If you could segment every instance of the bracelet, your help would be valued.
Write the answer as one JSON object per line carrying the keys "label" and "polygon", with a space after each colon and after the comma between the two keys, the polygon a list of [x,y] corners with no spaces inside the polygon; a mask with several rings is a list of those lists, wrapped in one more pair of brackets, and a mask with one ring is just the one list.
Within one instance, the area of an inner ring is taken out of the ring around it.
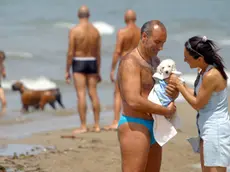
{"label": "bracelet", "polygon": [[179,78],[181,84],[184,85],[185,85],[185,80],[183,78]]}

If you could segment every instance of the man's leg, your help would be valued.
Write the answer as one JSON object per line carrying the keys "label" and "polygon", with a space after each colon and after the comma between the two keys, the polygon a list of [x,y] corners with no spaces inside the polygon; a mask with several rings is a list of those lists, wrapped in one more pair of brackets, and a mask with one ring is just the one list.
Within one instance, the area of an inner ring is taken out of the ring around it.
{"label": "man's leg", "polygon": [[117,80],[115,83],[114,99],[114,119],[112,125],[111,125],[104,127],[105,130],[116,129],[117,129],[118,123],[120,117],[121,107],[121,98],[119,88]]}
{"label": "man's leg", "polygon": [[125,123],[118,127],[118,136],[120,144],[121,153],[122,165],[122,172],[145,172],[145,169],[147,164],[149,148],[150,148],[150,137],[148,129],[144,126],[140,124],[134,123]]}
{"label": "man's leg", "polygon": [[99,122],[100,116],[100,103],[97,92],[98,76],[95,74],[89,74],[91,75],[87,75],[87,83],[89,94],[92,104],[92,108],[93,108],[95,124],[94,127],[94,131],[99,132],[100,130]]}
{"label": "man's leg", "polygon": [[111,127],[112,129],[116,129],[117,127],[120,116],[121,108],[121,98],[119,88],[118,83],[116,80],[115,87],[114,102],[114,118],[113,125]]}
{"label": "man's leg", "polygon": [[2,105],[1,109],[1,113],[5,113],[6,109],[6,100],[3,88],[0,88],[0,100]]}
{"label": "man's leg", "polygon": [[145,172],[160,172],[162,157],[162,148],[159,144],[155,143],[156,144],[151,145],[148,157],[148,161],[147,165],[146,170]]}
{"label": "man's leg", "polygon": [[84,74],[78,73],[73,73],[73,75],[74,83],[77,95],[78,101],[78,111],[80,116],[81,124],[80,129],[77,129],[73,131],[73,134],[75,134],[87,132],[86,119],[86,108],[87,110],[86,103],[86,76]]}

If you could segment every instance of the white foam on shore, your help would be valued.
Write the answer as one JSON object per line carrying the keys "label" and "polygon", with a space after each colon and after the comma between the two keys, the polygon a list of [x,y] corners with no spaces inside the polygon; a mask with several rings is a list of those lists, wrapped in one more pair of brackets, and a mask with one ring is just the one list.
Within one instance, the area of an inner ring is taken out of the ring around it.
{"label": "white foam on shore", "polygon": [[6,56],[6,57],[21,58],[27,58],[28,59],[33,58],[33,54],[29,52],[21,52],[11,51],[7,51],[5,52]]}
{"label": "white foam on shore", "polygon": [[54,24],[55,27],[64,28],[70,29],[75,26],[75,24],[66,22],[58,22]]}
{"label": "white foam on shore", "polygon": [[108,24],[109,23],[107,23],[100,21],[96,21],[98,22],[93,22],[93,25],[99,30],[100,34],[111,35],[113,34],[115,30],[113,26]]}
{"label": "white foam on shore", "polygon": [[[43,76],[41,76],[39,77],[34,79],[26,78],[19,79],[19,81],[21,81],[25,86],[26,87],[30,89],[37,90],[43,90],[57,88],[57,87],[56,83],[55,83],[47,78]],[[10,81],[2,81],[2,87],[7,90],[11,90],[12,84],[18,80],[12,80]]]}
{"label": "white foam on shore", "polygon": [[[187,39],[195,35],[197,35],[197,32],[191,31],[188,31],[180,33],[175,33],[171,35],[170,39],[173,40],[174,40],[182,44],[183,45]],[[214,40],[217,44],[219,46],[230,46],[230,37],[228,36],[222,35],[221,37],[220,35],[217,37],[213,37],[215,38],[210,37],[210,39],[208,36],[209,39]]]}
{"label": "white foam on shore", "polygon": [[[101,35],[112,35],[114,32],[115,31],[114,26],[111,25],[105,22],[101,21],[94,21],[96,22],[92,22],[92,23],[98,30]],[[66,22],[58,22],[53,25],[56,27],[63,28],[67,28],[69,29],[75,26],[75,24]]]}
{"label": "white foam on shore", "polygon": [[228,39],[222,39],[224,40],[220,40],[217,42],[221,45],[228,46],[230,45],[230,40]]}

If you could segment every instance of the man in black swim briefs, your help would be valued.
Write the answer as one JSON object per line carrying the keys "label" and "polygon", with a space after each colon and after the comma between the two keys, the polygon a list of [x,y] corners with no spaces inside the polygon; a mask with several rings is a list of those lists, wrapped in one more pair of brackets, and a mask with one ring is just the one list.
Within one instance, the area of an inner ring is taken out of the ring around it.
{"label": "man in black swim briefs", "polygon": [[79,24],[72,28],[69,32],[69,41],[67,59],[66,71],[65,78],[67,83],[70,83],[70,69],[72,65],[73,79],[74,83],[77,94],[78,104],[78,111],[80,116],[81,124],[80,128],[73,131],[73,135],[87,132],[86,117],[87,106],[86,105],[86,90],[88,90],[90,98],[92,103],[92,107],[94,114],[95,125],[93,130],[99,133],[100,129],[99,124],[100,104],[97,92],[97,84],[101,81],[100,72],[100,59],[101,39],[100,35],[98,31],[89,21],[89,15],[90,17],[89,9],[85,6],[83,6],[78,10]]}

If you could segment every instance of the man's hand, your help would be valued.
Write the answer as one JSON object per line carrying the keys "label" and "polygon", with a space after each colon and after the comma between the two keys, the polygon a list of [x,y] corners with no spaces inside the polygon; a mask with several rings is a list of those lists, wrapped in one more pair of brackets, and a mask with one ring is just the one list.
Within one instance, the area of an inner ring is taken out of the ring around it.
{"label": "man's hand", "polygon": [[175,102],[171,102],[168,106],[169,107],[167,107],[169,111],[168,115],[165,115],[166,118],[170,118],[174,115],[176,111],[176,107],[174,103]]}
{"label": "man's hand", "polygon": [[110,74],[110,78],[111,82],[112,82],[116,81],[114,79],[114,71],[111,71]]}
{"label": "man's hand", "polygon": [[5,78],[6,78],[6,73],[4,69],[2,72],[2,77]]}
{"label": "man's hand", "polygon": [[168,96],[174,100],[179,96],[179,92],[175,85],[169,83],[166,88],[166,92],[167,96]]}
{"label": "man's hand", "polygon": [[98,83],[102,81],[101,76],[99,73],[97,77],[98,77]]}
{"label": "man's hand", "polygon": [[66,72],[65,76],[65,80],[67,84],[70,84],[70,81],[71,77],[70,72]]}

